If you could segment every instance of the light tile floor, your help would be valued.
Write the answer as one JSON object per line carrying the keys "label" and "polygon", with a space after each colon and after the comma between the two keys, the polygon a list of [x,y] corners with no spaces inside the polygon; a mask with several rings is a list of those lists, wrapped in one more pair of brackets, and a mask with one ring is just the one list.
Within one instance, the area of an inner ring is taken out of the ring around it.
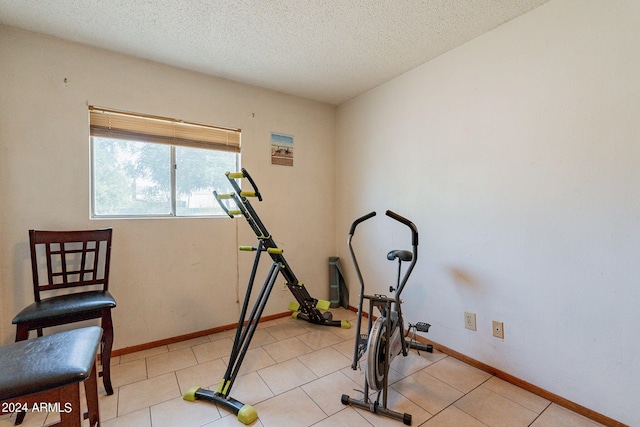
{"label": "light tile floor", "polygon": [[[259,427],[334,427],[401,426],[403,422],[380,416],[341,403],[342,393],[360,399],[364,376],[362,370],[351,370],[354,330],[316,326],[288,317],[260,324],[232,389],[231,396],[256,408],[260,418],[253,425]],[[388,403],[391,409],[412,414],[413,426],[434,427],[530,426],[535,427],[566,426],[599,426],[599,424],[437,351],[432,354],[412,350],[408,358],[398,357],[391,366]],[[243,426],[231,412],[205,401],[187,402],[181,396],[193,386],[216,389],[228,363],[234,330],[220,333],[113,358],[112,377],[115,393],[109,397],[100,389],[101,426],[106,427],[180,427],[203,426],[212,427]],[[28,414],[23,426],[41,426],[55,421],[59,414]],[[355,320],[355,313],[342,309],[335,309],[334,318]],[[13,417],[0,417],[0,427],[12,426]]]}

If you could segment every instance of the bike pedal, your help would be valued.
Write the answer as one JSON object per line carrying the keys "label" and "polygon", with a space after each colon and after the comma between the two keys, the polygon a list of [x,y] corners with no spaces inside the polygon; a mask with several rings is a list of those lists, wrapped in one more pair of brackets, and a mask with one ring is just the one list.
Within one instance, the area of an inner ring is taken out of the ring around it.
{"label": "bike pedal", "polygon": [[423,322],[419,322],[415,324],[416,330],[420,332],[428,332],[429,329],[431,325]]}

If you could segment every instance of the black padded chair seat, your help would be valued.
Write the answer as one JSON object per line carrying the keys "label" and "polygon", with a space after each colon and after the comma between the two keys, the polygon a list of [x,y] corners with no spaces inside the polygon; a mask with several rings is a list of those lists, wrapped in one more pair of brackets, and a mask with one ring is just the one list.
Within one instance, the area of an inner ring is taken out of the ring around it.
{"label": "black padded chair seat", "polygon": [[86,380],[89,376],[93,368],[101,337],[102,329],[96,326],[91,326],[15,343],[0,347],[0,401],[45,391]]}
{"label": "black padded chair seat", "polygon": [[28,322],[32,322],[45,319],[58,318],[85,312],[89,312],[116,307],[116,302],[112,295],[107,291],[89,291],[52,297],[43,299],[26,307],[17,314],[12,321],[13,325]]}

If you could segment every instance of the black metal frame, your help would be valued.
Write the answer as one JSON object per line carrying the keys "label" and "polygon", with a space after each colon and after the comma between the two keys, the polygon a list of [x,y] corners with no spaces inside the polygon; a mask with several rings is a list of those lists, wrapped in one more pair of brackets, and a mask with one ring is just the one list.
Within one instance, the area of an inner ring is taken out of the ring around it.
{"label": "black metal frame", "polygon": [[[285,258],[282,250],[278,248],[274,240],[248,199],[250,197],[255,197],[262,202],[262,197],[254,181],[244,167],[241,172],[235,173],[226,172],[226,175],[236,193],[226,194],[219,194],[214,191],[215,197],[226,214],[233,218],[238,215],[243,215],[259,240],[264,246],[274,262],[281,265],[280,271],[286,281],[286,285],[295,298],[299,306],[297,315],[298,319],[305,320],[311,323],[329,326],[348,328],[348,322],[337,320],[332,320],[331,316],[324,315],[317,307],[319,300],[311,297],[303,283],[298,280]],[[252,186],[253,191],[242,191],[237,179],[246,178]],[[233,210],[228,203],[232,199],[237,208]]]}
{"label": "black metal frame", "polygon": [[[219,194],[214,191],[214,196],[226,214],[232,217],[243,215],[258,238],[258,247],[241,246],[240,250],[255,251],[256,253],[233,344],[229,362],[226,371],[217,391],[202,389],[195,386],[184,395],[185,400],[194,400],[198,399],[210,401],[220,405],[236,414],[241,422],[249,424],[257,418],[257,414],[253,408],[240,402],[229,395],[256,329],[277,279],[279,272],[283,275],[286,285],[295,297],[299,307],[294,317],[316,324],[349,328],[351,324],[347,321],[333,320],[330,312],[322,313],[317,307],[319,300],[312,298],[302,283],[298,281],[283,255],[283,250],[278,247],[247,198],[256,197],[261,202],[262,197],[255,183],[246,170],[242,168],[242,172],[232,173],[227,171],[226,175],[235,192],[230,194]],[[247,313],[261,256],[265,252],[270,256],[273,262],[248,318]],[[247,178],[254,191],[242,191],[237,179]],[[236,209],[232,209],[231,202],[235,203]]]}
{"label": "black metal frame", "polygon": [[237,327],[229,362],[223,378],[217,391],[202,389],[195,391],[195,399],[207,400],[221,405],[237,415],[246,405],[229,396],[233,384],[237,376],[267,302],[282,266],[278,262],[273,262],[248,318],[246,316],[261,254],[269,251],[260,240],[257,248],[251,248],[256,254],[248,286]]}

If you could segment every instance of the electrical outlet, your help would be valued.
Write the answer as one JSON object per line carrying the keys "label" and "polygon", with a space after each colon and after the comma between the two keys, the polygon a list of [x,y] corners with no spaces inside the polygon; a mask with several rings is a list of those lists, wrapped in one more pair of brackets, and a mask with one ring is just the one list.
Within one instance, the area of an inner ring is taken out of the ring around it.
{"label": "electrical outlet", "polygon": [[493,321],[493,336],[502,339],[504,339],[504,327],[503,322]]}
{"label": "electrical outlet", "polygon": [[465,328],[470,330],[475,331],[477,330],[476,325],[476,315],[475,313],[465,312],[464,314],[465,324]]}
{"label": "electrical outlet", "polygon": [[288,289],[287,283],[285,280],[282,285],[282,291],[287,291]]}

